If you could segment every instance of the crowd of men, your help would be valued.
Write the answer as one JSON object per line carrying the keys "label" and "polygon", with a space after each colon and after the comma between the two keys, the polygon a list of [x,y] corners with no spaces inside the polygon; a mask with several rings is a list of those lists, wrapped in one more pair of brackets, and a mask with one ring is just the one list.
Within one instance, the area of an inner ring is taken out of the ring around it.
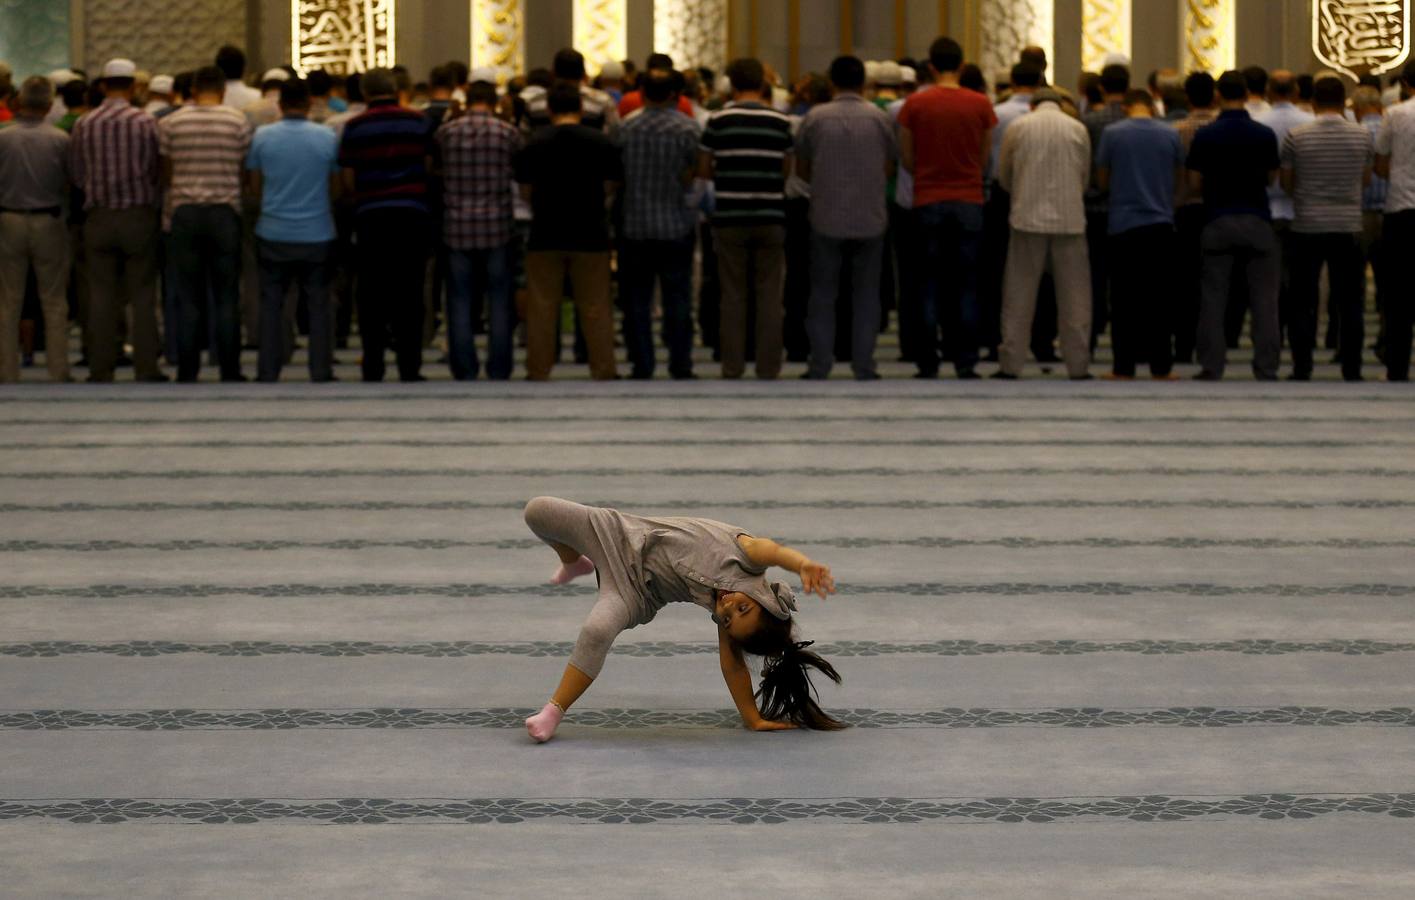
{"label": "crowd of men", "polygon": [[424,353],[446,322],[446,361],[455,379],[510,379],[519,335],[529,380],[546,380],[562,353],[561,327],[575,329],[574,353],[596,379],[617,379],[616,310],[631,378],[655,376],[657,316],[672,379],[692,378],[695,338],[712,347],[724,378],[779,378],[784,360],[806,362],[803,379],[824,379],[845,360],[858,380],[877,380],[876,339],[896,314],[901,354],[926,379],[950,363],[958,378],[1021,376],[1029,356],[1089,379],[1098,338],[1110,330],[1113,379],[1175,379],[1174,364],[1198,362],[1197,379],[1218,381],[1248,322],[1256,379],[1278,379],[1285,344],[1291,380],[1313,376],[1324,295],[1327,327],[1321,338],[1349,382],[1363,379],[1367,295],[1372,295],[1382,323],[1373,348],[1388,381],[1408,381],[1415,288],[1403,247],[1415,228],[1415,63],[1384,96],[1378,78],[1351,86],[1336,74],[1155,72],[1141,88],[1118,58],[1070,92],[1048,84],[1046,54],[1031,47],[992,89],[951,38],[936,39],[925,61],[867,63],[848,55],[783,91],[771,69],[753,58],[733,60],[723,76],[654,54],[643,70],[612,61],[591,82],[581,53],[562,49],[551,65],[499,86],[493,72],[450,62],[419,84],[399,66],[343,77],[276,67],[248,87],[243,52],[224,46],[211,65],[175,77],[146,75],[129,59],[111,59],[92,82],[69,70],[13,83],[0,65],[0,381],[14,381],[40,335],[50,378],[69,381],[69,326],[77,321],[90,382],[106,382],[128,361],[138,381],[195,381],[207,357],[225,381],[244,381],[242,346],[258,346],[256,380],[275,382],[304,334],[311,380],[327,382],[357,320],[364,381],[383,381],[390,350],[401,381],[423,381]]}

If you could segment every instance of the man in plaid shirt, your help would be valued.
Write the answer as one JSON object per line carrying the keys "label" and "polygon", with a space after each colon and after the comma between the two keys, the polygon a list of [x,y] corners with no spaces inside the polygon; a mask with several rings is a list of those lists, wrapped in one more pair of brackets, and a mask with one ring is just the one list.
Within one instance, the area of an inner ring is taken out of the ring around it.
{"label": "man in plaid shirt", "polygon": [[645,105],[626,119],[620,128],[625,174],[620,279],[625,299],[624,338],[632,368],[632,378],[651,379],[656,368],[651,316],[655,279],[661,286],[664,316],[664,338],[670,352],[669,373],[675,379],[692,378],[691,272],[696,213],[684,200],[695,169],[700,130],[694,119],[679,112],[676,106],[681,87],[681,74],[670,70],[653,68],[640,80]]}
{"label": "man in plaid shirt", "polygon": [[444,238],[448,251],[448,290],[447,295],[450,368],[454,379],[474,380],[480,366],[473,336],[486,298],[490,313],[487,377],[497,380],[509,379],[513,366],[513,334],[516,322],[511,272],[513,156],[522,146],[518,130],[494,116],[497,94],[489,72],[476,71],[467,93],[468,113],[441,126],[436,133],[436,157],[443,181]]}
{"label": "man in plaid shirt", "polygon": [[85,194],[86,221],[84,235],[90,283],[88,356],[91,382],[112,382],[117,353],[116,322],[122,300],[133,302],[133,353],[136,381],[168,381],[157,365],[158,346],[156,249],[158,233],[158,132],[153,117],[132,105],[136,67],[131,60],[113,59],[103,67],[104,103],[76,122],[70,148],[72,178]]}

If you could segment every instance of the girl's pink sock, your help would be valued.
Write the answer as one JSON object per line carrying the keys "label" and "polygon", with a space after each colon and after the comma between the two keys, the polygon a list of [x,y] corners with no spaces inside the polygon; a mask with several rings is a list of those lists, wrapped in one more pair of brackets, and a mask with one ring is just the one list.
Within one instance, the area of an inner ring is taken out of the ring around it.
{"label": "girl's pink sock", "polygon": [[543,743],[550,739],[564,716],[564,712],[552,702],[548,702],[540,712],[526,719],[525,723],[529,734],[537,743]]}
{"label": "girl's pink sock", "polygon": [[587,557],[582,555],[575,562],[567,564],[563,563],[550,579],[550,583],[554,585],[563,585],[578,577],[590,574],[595,571],[594,563]]}

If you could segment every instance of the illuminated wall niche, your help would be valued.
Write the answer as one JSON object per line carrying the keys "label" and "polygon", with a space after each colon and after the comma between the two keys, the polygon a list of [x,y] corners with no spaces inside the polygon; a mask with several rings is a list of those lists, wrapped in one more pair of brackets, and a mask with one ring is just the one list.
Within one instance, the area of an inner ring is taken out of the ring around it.
{"label": "illuminated wall niche", "polygon": [[728,0],[654,0],[654,50],[671,55],[679,68],[706,66],[720,72],[726,67]]}
{"label": "illuminated wall niche", "polygon": [[1312,47],[1317,58],[1328,66],[1354,79],[1367,74],[1378,75],[1392,70],[1404,63],[1410,52],[1411,0],[1312,0]]}
{"label": "illuminated wall niche", "polygon": [[395,0],[292,0],[292,65],[301,72],[323,69],[333,74],[348,74],[394,65]]}

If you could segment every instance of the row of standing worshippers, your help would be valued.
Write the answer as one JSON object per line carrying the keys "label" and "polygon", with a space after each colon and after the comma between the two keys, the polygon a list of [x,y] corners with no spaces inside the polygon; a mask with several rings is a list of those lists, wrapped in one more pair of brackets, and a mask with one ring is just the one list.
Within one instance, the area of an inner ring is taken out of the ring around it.
{"label": "row of standing worshippers", "polygon": [[[1401,108],[1384,117],[1361,93],[1324,111],[1358,115],[1370,146],[1334,172],[1328,133],[1287,146],[1286,133],[1306,123],[1296,78],[1273,77],[1268,86],[1272,158],[1253,158],[1191,149],[1202,126],[1234,120],[1255,104],[1252,77],[1226,76],[1232,98],[1201,73],[1164,95],[1167,124],[1156,116],[1155,92],[1132,92],[1124,65],[1107,66],[1080,121],[1044,123],[1088,104],[1045,86],[1045,59],[1030,49],[1010,74],[1009,96],[994,107],[952,40],[940,38],[923,70],[838,58],[828,79],[803,79],[786,113],[759,61],[736,60],[725,75],[732,99],[719,109],[665,57],[651,58],[633,91],[589,87],[581,54],[562,50],[552,67],[501,94],[487,73],[434,70],[427,108],[416,109],[407,72],[378,71],[348,82],[353,107],[334,116],[325,80],[268,71],[260,92],[240,93],[226,47],[182,107],[134,115],[135,65],[117,59],[104,68],[104,99],[62,154],[68,193],[0,202],[31,268],[48,319],[50,375],[65,378],[67,341],[52,245],[67,237],[83,248],[81,317],[92,380],[112,379],[122,303],[131,302],[136,377],[161,381],[154,281],[163,254],[166,352],[181,381],[196,379],[202,347],[213,348],[223,380],[240,380],[240,335],[262,347],[257,377],[274,381],[292,350],[295,314],[309,335],[311,378],[331,380],[333,351],[357,306],[366,381],[383,378],[385,348],[395,350],[400,379],[417,380],[444,289],[452,376],[478,376],[477,330],[488,330],[486,376],[511,376],[513,331],[523,321],[528,378],[546,379],[559,352],[560,308],[568,288],[578,312],[577,347],[596,378],[614,377],[614,281],[632,377],[654,376],[653,303],[658,287],[671,377],[692,378],[694,254],[702,258],[697,325],[729,376],[778,377],[783,356],[808,362],[803,378],[823,378],[843,359],[860,379],[876,378],[875,339],[892,305],[898,309],[901,351],[927,379],[949,360],[960,378],[976,377],[980,360],[998,359],[998,378],[1019,375],[1028,352],[1051,363],[1058,333],[1069,375],[1088,378],[1095,341],[1110,323],[1115,356],[1111,377],[1130,378],[1141,361],[1159,378],[1198,353],[1200,378],[1220,378],[1244,308],[1252,311],[1256,377],[1274,378],[1283,333],[1292,349],[1293,377],[1311,377],[1321,265],[1330,270],[1332,335],[1347,378],[1360,378],[1366,263],[1374,265],[1388,379],[1408,378],[1408,308],[1380,254],[1380,212],[1372,229],[1371,189],[1351,191],[1351,170],[1402,158]],[[0,129],[0,168],[59,145],[32,125],[9,155]],[[241,261],[259,280],[258,303],[241,303]],[[82,226],[49,222],[77,195]],[[7,339],[0,377],[14,378],[14,341]],[[1034,106],[1040,123],[1005,137]],[[1232,246],[1204,246],[1233,224]],[[906,70],[931,86],[909,94]],[[1035,165],[1074,157],[1076,166]]]}

